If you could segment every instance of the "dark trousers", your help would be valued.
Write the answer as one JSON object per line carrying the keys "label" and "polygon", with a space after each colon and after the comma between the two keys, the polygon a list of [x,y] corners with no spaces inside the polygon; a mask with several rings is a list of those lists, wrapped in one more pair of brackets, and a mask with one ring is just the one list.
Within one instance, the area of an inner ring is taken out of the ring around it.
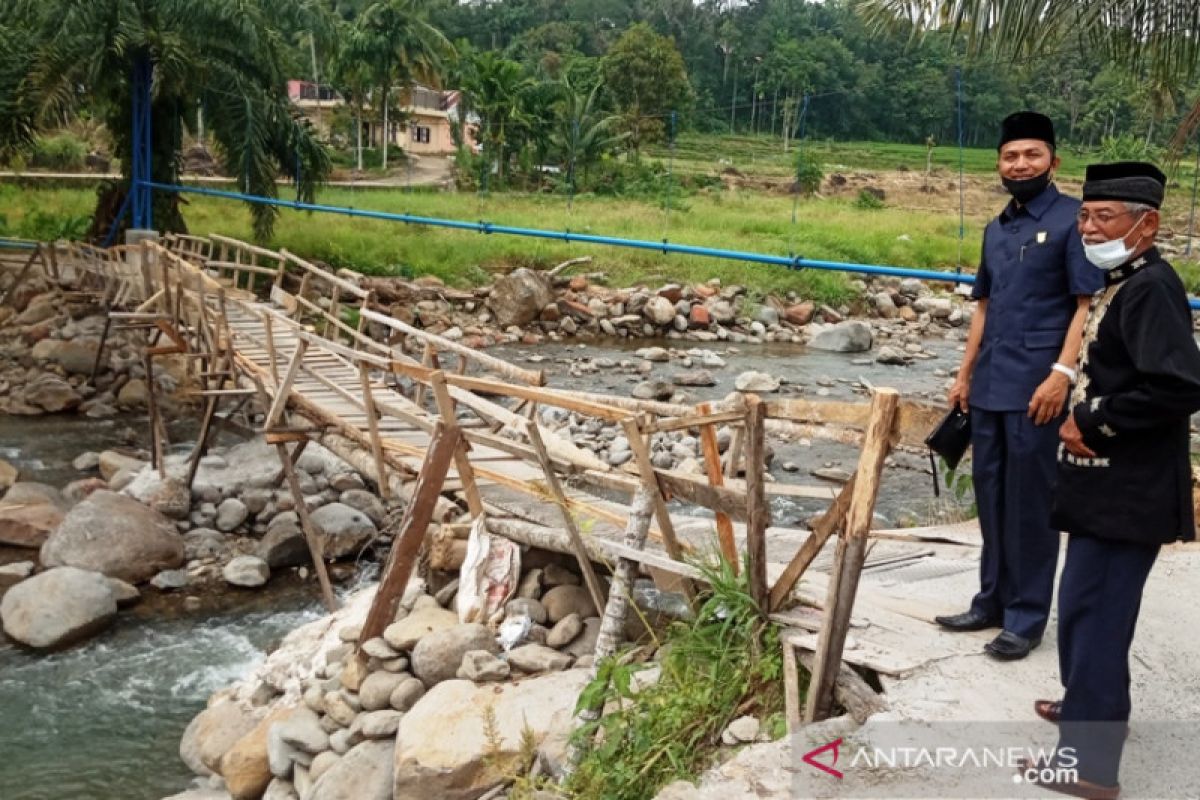
{"label": "dark trousers", "polygon": [[989,616],[1002,619],[1005,630],[1028,639],[1041,638],[1050,612],[1060,537],[1050,526],[1050,509],[1056,474],[1059,419],[1038,427],[1024,412],[995,412],[971,408],[971,428],[974,489],[983,541],[980,572],[980,591],[971,602],[974,609]]}
{"label": "dark trousers", "polygon": [[1104,785],[1118,784],[1118,770],[1131,709],[1129,655],[1141,603],[1143,588],[1159,551],[1160,546],[1100,539],[1081,535],[1070,536],[1059,592],[1058,642],[1061,678],[1065,689],[1060,724],[1060,748],[1073,748],[1081,778]]}

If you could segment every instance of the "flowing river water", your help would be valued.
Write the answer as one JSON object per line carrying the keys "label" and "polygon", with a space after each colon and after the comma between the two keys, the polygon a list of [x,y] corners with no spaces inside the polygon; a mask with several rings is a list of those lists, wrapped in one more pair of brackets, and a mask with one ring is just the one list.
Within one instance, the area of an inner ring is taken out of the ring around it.
{"label": "flowing river water", "polygon": [[[0,800],[155,800],[188,787],[192,777],[178,757],[178,743],[185,726],[213,692],[241,676],[290,630],[320,615],[320,605],[311,584],[301,585],[283,576],[261,591],[231,593],[208,599],[201,611],[183,612],[177,598],[167,601],[150,589],[142,604],[121,613],[115,626],[83,646],[44,656],[19,649],[0,636]],[[736,375],[750,369],[766,372],[803,388],[803,396],[861,400],[852,387],[861,378],[876,386],[892,386],[907,394],[941,393],[947,372],[958,364],[957,340],[927,342],[926,347],[940,357],[905,367],[879,365],[860,356],[813,352],[794,345],[739,345],[734,353],[722,344],[705,345],[726,361],[727,367],[712,369],[717,386],[687,390],[695,401],[720,398],[731,392]],[[79,476],[70,465],[73,458],[84,451],[144,443],[145,420],[129,417],[98,421],[72,417],[22,418],[0,416],[0,456],[22,469],[22,478],[62,486]],[[532,356],[547,372],[552,386],[626,395],[638,378],[615,367],[572,378],[569,362],[584,359],[634,360],[633,351],[653,343],[638,341],[494,349],[493,354],[524,364]],[[901,515],[927,516],[932,490],[920,456],[897,456],[897,469],[887,471],[878,510],[890,521]],[[854,448],[818,443],[780,445],[772,471],[778,479],[815,483],[806,473],[810,468],[831,465],[852,470],[858,453]],[[778,499],[772,511],[778,524],[793,524],[822,508],[826,501]],[[0,548],[0,564],[32,557],[29,552]],[[802,467],[801,478],[787,477],[780,465],[789,459]],[[652,377],[666,379],[683,367],[661,363]],[[185,443],[189,421],[173,429],[171,440]]]}

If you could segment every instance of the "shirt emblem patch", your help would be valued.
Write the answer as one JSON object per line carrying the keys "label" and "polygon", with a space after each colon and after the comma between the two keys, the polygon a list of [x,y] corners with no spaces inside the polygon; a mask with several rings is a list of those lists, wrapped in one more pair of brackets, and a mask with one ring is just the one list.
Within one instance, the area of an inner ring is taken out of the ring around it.
{"label": "shirt emblem patch", "polygon": [[1038,231],[1036,235],[1036,240],[1038,244],[1044,244],[1047,240],[1049,234],[1045,231]]}

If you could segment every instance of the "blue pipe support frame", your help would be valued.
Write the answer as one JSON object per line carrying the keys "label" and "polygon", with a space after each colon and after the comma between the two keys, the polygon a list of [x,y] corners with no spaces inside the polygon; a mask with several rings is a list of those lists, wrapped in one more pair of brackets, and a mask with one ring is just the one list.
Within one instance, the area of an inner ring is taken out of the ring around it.
{"label": "blue pipe support frame", "polygon": [[[692,255],[717,259],[780,266],[795,270],[809,269],[854,273],[874,276],[907,278],[973,285],[976,277],[972,274],[868,264],[809,259],[798,256],[785,256],[672,243],[664,239],[660,242],[560,231],[500,225],[484,221],[473,222],[285,200],[209,188],[147,182],[145,186],[154,190],[201,195],[298,210],[318,212],[490,234],[508,235],[654,251],[669,254]],[[1192,310],[1200,310],[1200,299],[1188,298]]]}
{"label": "blue pipe support frame", "polygon": [[149,57],[141,56],[134,63],[131,88],[132,112],[132,151],[131,155],[132,179],[130,190],[132,197],[132,224],[135,229],[149,229],[153,227],[153,196],[149,181],[152,175],[152,76],[153,68]]}

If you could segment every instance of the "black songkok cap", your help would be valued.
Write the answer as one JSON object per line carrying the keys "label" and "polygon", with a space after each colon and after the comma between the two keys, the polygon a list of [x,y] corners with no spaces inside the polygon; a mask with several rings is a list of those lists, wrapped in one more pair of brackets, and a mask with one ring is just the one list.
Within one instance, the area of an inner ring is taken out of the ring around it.
{"label": "black songkok cap", "polygon": [[1166,176],[1159,168],[1152,164],[1143,162],[1117,162],[1108,164],[1095,164],[1087,166],[1082,195],[1083,201],[1110,200],[1139,203],[1152,206],[1157,209],[1161,207],[1165,192]]}
{"label": "black songkok cap", "polygon": [[1053,124],[1047,116],[1036,112],[1028,111],[1020,111],[1012,114],[1005,118],[1001,125],[1001,134],[997,150],[1001,149],[1006,143],[1016,140],[1033,139],[1044,141],[1053,149],[1057,146]]}

